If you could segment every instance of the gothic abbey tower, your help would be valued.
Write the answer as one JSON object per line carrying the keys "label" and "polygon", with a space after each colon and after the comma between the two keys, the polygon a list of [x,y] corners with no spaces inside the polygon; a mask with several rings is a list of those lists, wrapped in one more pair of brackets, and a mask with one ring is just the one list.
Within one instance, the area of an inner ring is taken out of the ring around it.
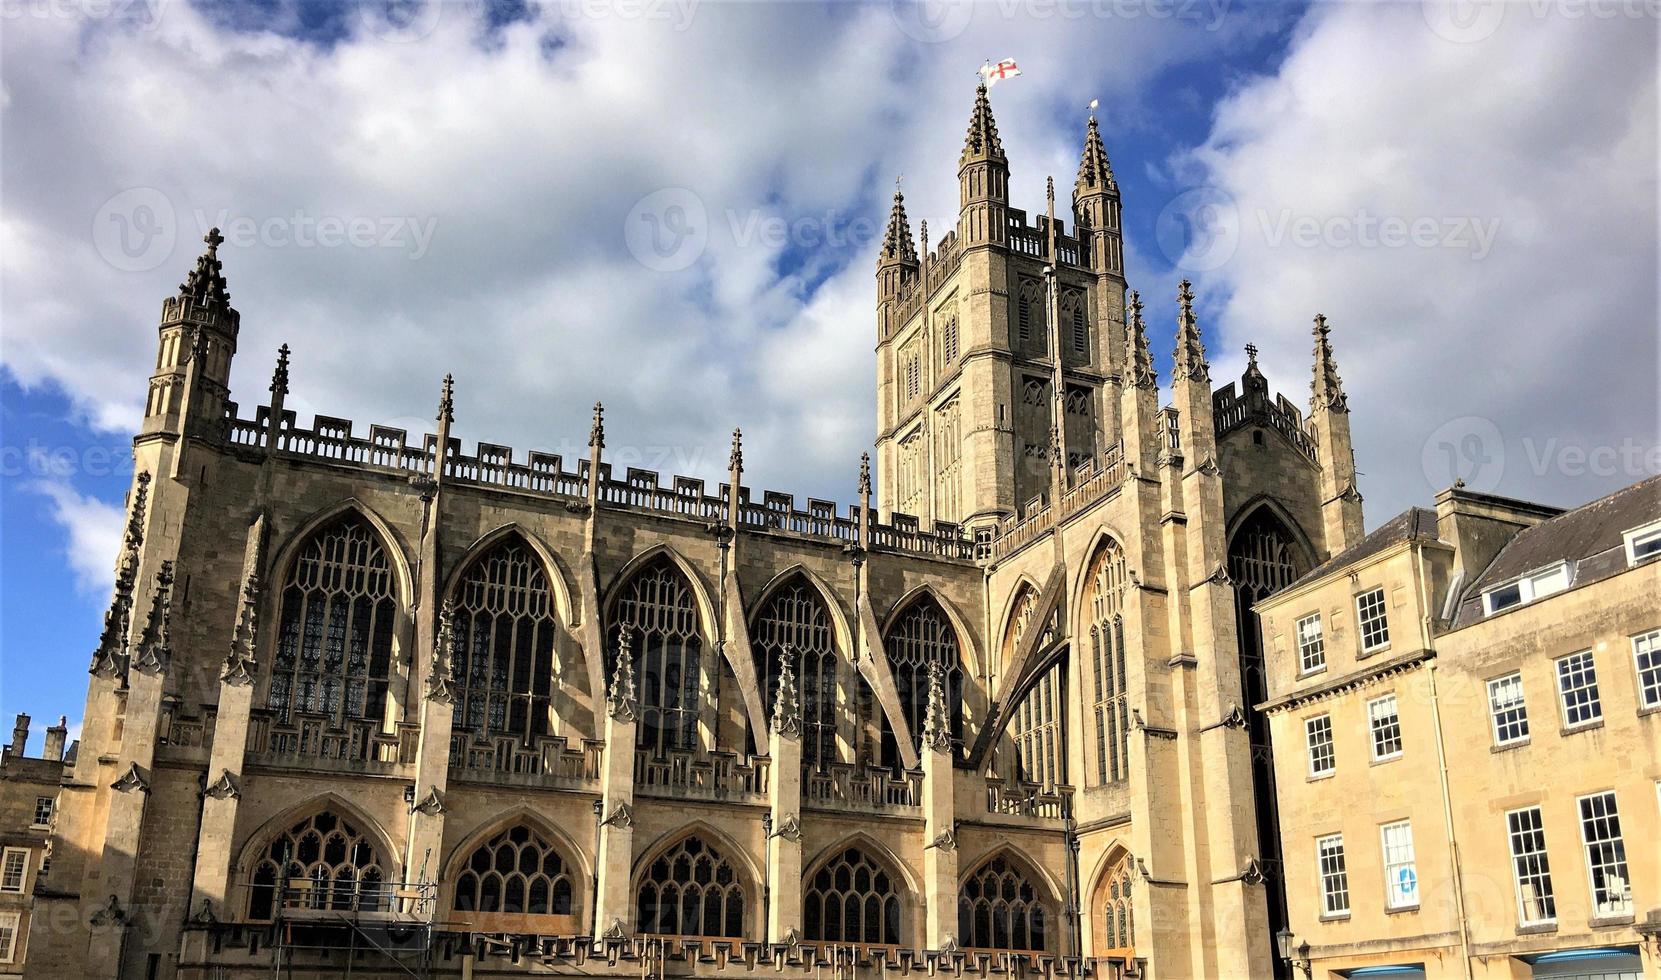
{"label": "gothic abbey tower", "polygon": [[863,976],[1017,968],[1034,977],[1267,977],[1281,889],[1267,740],[1259,715],[1265,655],[1250,606],[1361,538],[1345,399],[1324,321],[1317,320],[1310,412],[1275,394],[1253,360],[1241,381],[1215,388],[1186,282],[1170,388],[1158,388],[1139,302],[1123,276],[1120,195],[1095,121],[1087,128],[1068,229],[1052,198],[1036,221],[1010,205],[1008,163],[984,88],[977,92],[959,168],[959,225],[919,251],[897,193],[878,264],[877,467],[861,466],[852,507],[747,486],[739,433],[720,483],[611,467],[599,405],[580,460],[453,438],[468,382],[444,378],[432,434],[296,414],[284,402],[309,353],[281,348],[269,387],[240,405],[227,385],[242,319],[230,303],[216,236],[163,314],[114,597],[91,669],[83,742],[61,792],[50,863],[29,937],[29,975],[43,978],[352,976]]}

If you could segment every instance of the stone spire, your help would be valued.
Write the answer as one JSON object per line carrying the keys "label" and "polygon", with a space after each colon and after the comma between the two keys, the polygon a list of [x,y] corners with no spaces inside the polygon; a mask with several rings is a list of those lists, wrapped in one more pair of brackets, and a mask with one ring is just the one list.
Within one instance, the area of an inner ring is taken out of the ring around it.
{"label": "stone spire", "polygon": [[976,97],[968,127],[965,144],[960,157],[960,165],[977,158],[995,159],[999,161],[1006,160],[988,98],[988,91],[983,81],[977,88]]}
{"label": "stone spire", "polygon": [[924,749],[948,753],[951,749],[951,734],[947,711],[943,666],[937,662],[930,662],[928,666],[928,698],[921,739]]}
{"label": "stone spire", "polygon": [[743,454],[741,429],[735,427],[733,431],[729,459],[729,472],[735,475],[743,473]]}
{"label": "stone spire", "polygon": [[221,262],[217,254],[217,247],[225,241],[218,228],[214,228],[203,238],[208,248],[198,257],[196,265],[180,288],[180,298],[189,304],[212,313],[228,315],[231,311],[230,300]]}
{"label": "stone spire", "polygon": [[787,645],[780,651],[780,667],[778,683],[772,710],[771,725],[773,731],[788,737],[800,736],[802,729],[801,706],[797,690],[794,665],[796,656],[794,648]]}
{"label": "stone spire", "polygon": [[917,264],[918,258],[915,243],[912,237],[901,191],[896,185],[892,206],[879,256],[879,265],[895,263],[904,264]]}
{"label": "stone spire", "polygon": [[625,624],[619,627],[617,657],[606,700],[608,715],[621,722],[633,722],[636,717],[636,690],[633,663],[633,628]]}
{"label": "stone spire", "polygon": [[1118,193],[1118,187],[1100,135],[1096,118],[1092,115],[1088,123],[1083,152],[1075,184],[1075,199],[1094,192]]}
{"label": "stone spire", "polygon": [[1157,387],[1157,378],[1153,363],[1143,315],[1144,305],[1140,299],[1139,292],[1132,290],[1131,295],[1130,313],[1126,325],[1127,338],[1126,347],[1126,377],[1129,384],[1135,387],[1151,389]]}
{"label": "stone spire", "polygon": [[137,474],[122,553],[118,563],[115,585],[110,607],[106,613],[100,639],[93,656],[90,673],[112,676],[126,661],[135,585],[142,542],[150,474],[144,470]]}
{"label": "stone spire", "polygon": [[1248,358],[1248,362],[1242,377],[1243,391],[1260,393],[1266,396],[1268,391],[1268,383],[1260,368],[1257,357],[1259,352],[1257,346],[1250,342],[1244,347]]}
{"label": "stone spire", "polygon": [[1189,379],[1201,382],[1209,382],[1209,367],[1192,305],[1193,297],[1190,281],[1183,279],[1179,286],[1179,324],[1174,355],[1173,381]]}
{"label": "stone spire", "polygon": [[1314,364],[1311,385],[1311,414],[1322,408],[1338,412],[1348,412],[1347,400],[1337,368],[1329,337],[1331,329],[1324,315],[1317,314],[1314,319]]}
{"label": "stone spire", "polygon": [[289,380],[290,348],[286,343],[279,347],[277,360],[269,390],[272,394],[286,396],[289,392]]}
{"label": "stone spire", "polygon": [[604,448],[604,430],[603,407],[602,403],[598,401],[594,404],[588,446],[599,448]]}

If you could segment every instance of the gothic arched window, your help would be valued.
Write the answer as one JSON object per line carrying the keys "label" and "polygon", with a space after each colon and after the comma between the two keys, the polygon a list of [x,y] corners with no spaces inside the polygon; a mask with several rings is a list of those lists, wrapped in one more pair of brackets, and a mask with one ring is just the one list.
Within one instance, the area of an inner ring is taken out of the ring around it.
{"label": "gothic arched window", "polygon": [[[1062,738],[1062,713],[1064,709],[1064,663],[1058,663],[1047,669],[1017,705],[1010,721],[1009,731],[1014,750],[1013,769],[1003,768],[1010,776],[1050,786],[1065,782],[1065,750]],[[1023,585],[1014,605],[1005,634],[1003,658],[1007,667],[1030,627],[1037,608],[1039,593],[1029,585]],[[1035,650],[1040,650],[1050,644],[1054,634],[1053,623],[1041,623],[1045,635],[1041,637]]]}
{"label": "gothic arched window", "polygon": [[273,918],[278,908],[316,911],[382,910],[386,907],[389,894],[380,860],[370,838],[351,822],[325,810],[288,826],[262,849],[256,861],[251,881],[248,919],[262,922]]}
{"label": "gothic arched window", "polygon": [[734,867],[726,857],[695,834],[685,838],[652,861],[643,875],[637,890],[637,922],[640,933],[652,935],[743,938],[745,917],[745,890]]}
{"label": "gothic arched window", "polygon": [[1129,856],[1121,857],[1113,869],[1107,874],[1102,900],[1103,922],[1103,940],[1106,948],[1124,950],[1134,946],[1134,930],[1132,888]]}
{"label": "gothic arched window", "polygon": [[1002,854],[982,866],[964,881],[959,895],[959,930],[963,946],[980,949],[1023,951],[1043,951],[1048,947],[1047,925],[1049,916],[1038,890],[1021,870]]}
{"label": "gothic arched window", "polygon": [[[939,664],[943,670],[949,726],[954,743],[962,743],[962,662],[956,632],[945,612],[931,596],[924,595],[909,605],[891,626],[885,640],[887,654],[903,714],[909,724],[914,745],[920,745],[928,700],[930,664]],[[893,734],[885,719],[883,737],[885,763],[895,765],[899,762]]]}
{"label": "gothic arched window", "polygon": [[362,517],[350,513],[317,530],[300,548],[287,571],[283,587],[277,646],[267,705],[286,719],[293,712],[327,715],[337,724],[348,719],[382,720],[388,688],[397,607],[395,576],[381,538]]}
{"label": "gothic arched window", "polygon": [[768,599],[758,615],[752,637],[758,674],[762,677],[766,709],[771,712],[778,685],[780,657],[787,646],[793,651],[803,726],[803,764],[823,768],[837,761],[837,653],[829,612],[819,591],[803,579],[797,578],[781,586]]}
{"label": "gothic arched window", "polygon": [[562,854],[538,834],[521,824],[500,832],[473,851],[456,880],[453,908],[457,912],[514,913],[541,915],[572,915],[574,902],[573,876]]}
{"label": "gothic arched window", "polygon": [[860,848],[851,847],[825,862],[806,882],[803,897],[803,915],[805,938],[812,941],[897,945],[901,944],[901,900],[893,876]]}
{"label": "gothic arched window", "polygon": [[1124,629],[1124,608],[1128,574],[1124,553],[1117,543],[1108,541],[1098,552],[1088,573],[1091,664],[1095,685],[1094,719],[1096,731],[1097,777],[1100,783],[1118,782],[1128,778],[1129,733],[1126,672],[1127,654]]}
{"label": "gothic arched window", "polygon": [[608,677],[614,666],[619,625],[631,626],[639,706],[637,745],[659,756],[674,750],[689,751],[697,747],[702,644],[697,604],[690,581],[669,557],[659,557],[633,575],[621,588],[607,642],[612,645],[608,662]]}
{"label": "gothic arched window", "polygon": [[521,540],[507,539],[473,561],[456,589],[454,614],[455,646],[452,668],[455,684],[454,725],[478,733],[515,734],[525,739],[552,734],[553,722],[550,698],[554,672],[554,645],[558,627],[548,580],[541,561]]}

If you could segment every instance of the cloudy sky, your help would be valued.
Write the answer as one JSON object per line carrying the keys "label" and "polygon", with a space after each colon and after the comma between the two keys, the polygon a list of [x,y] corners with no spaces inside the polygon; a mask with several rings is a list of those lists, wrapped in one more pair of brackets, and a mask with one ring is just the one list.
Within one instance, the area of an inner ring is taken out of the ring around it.
{"label": "cloudy sky", "polygon": [[1216,378],[1236,377],[1252,341],[1273,384],[1300,404],[1307,396],[1310,317],[1328,314],[1351,401],[1369,527],[1463,475],[1470,485],[1567,505],[1590,499],[1657,469],[1657,4],[1640,0],[1264,3],[1235,0],[932,0],[922,3],[556,0],[543,6],[486,2],[7,0],[0,4],[0,468],[0,714],[76,715],[108,585],[160,303],[187,271],[208,226],[225,228],[224,264],[243,325],[232,387],[248,413],[264,395],[276,346],[294,347],[292,406],[304,422],[315,412],[426,431],[444,372],[455,373],[460,437],[579,454],[593,401],[607,403],[609,448],[617,462],[716,478],[732,426],[742,425],[754,484],[846,501],[873,428],[873,252],[897,174],[912,214],[943,235],[956,217],[955,167],[980,63],[1014,56],[1025,74],[992,91],[1018,206],[1040,211],[1046,174],[1069,187],[1091,98],[1124,190],[1131,283],[1147,297],[1165,379],[1178,278],[1194,279]]}

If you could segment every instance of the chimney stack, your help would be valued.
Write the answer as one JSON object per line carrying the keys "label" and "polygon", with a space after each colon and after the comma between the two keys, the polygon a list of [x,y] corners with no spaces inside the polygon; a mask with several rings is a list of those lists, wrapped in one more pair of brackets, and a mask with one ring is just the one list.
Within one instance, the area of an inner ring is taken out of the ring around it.
{"label": "chimney stack", "polygon": [[28,739],[31,719],[27,713],[19,713],[16,718],[10,750],[13,757],[23,758]]}
{"label": "chimney stack", "polygon": [[66,743],[68,729],[66,716],[60,716],[58,723],[47,729],[43,752],[43,757],[50,761],[61,761]]}

